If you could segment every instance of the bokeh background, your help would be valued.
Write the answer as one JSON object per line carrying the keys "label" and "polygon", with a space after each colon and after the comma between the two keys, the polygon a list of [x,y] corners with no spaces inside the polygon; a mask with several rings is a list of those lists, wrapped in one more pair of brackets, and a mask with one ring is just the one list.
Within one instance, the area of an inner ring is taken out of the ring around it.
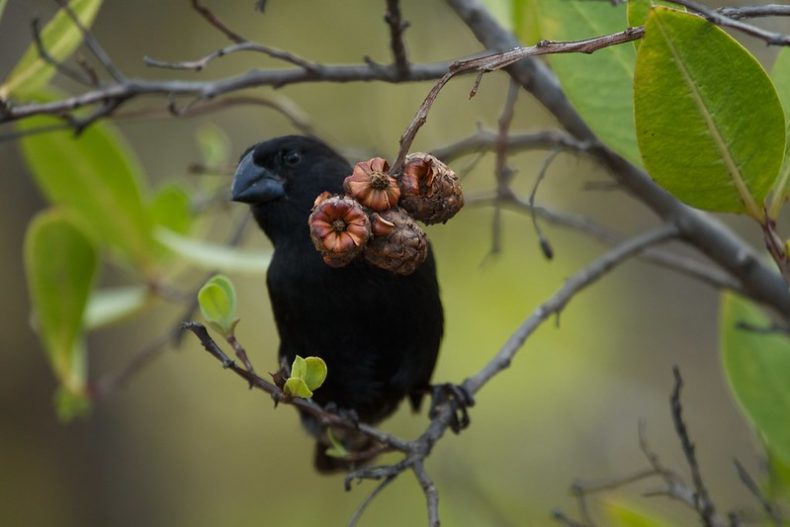
{"label": "bokeh background", "polygon": [[[0,524],[35,526],[344,525],[372,486],[368,482],[345,493],[341,477],[318,477],[311,467],[312,446],[289,407],[273,409],[270,400],[225,371],[188,339],[179,351],[168,351],[127,386],[97,406],[87,420],[60,425],[53,412],[54,380],[31,325],[21,254],[25,225],[44,205],[13,142],[0,142],[0,311]],[[760,454],[753,433],[739,414],[723,378],[717,348],[718,293],[683,276],[633,260],[579,296],[563,312],[559,326],[548,322],[526,343],[511,367],[480,392],[469,429],[438,444],[427,465],[439,488],[443,525],[551,525],[550,512],[555,506],[576,513],[568,488],[573,481],[625,475],[647,466],[638,447],[637,424],[644,419],[651,445],[667,466],[686,472],[668,412],[672,364],[680,365],[686,380],[685,411],[712,496],[723,508],[754,505],[732,467],[734,457],[758,475]],[[505,211],[502,252],[490,255],[492,208],[469,208],[448,224],[429,229],[437,255],[448,328],[434,379],[458,382],[481,368],[523,319],[571,274],[604,250],[598,243],[578,233],[544,226],[557,254],[552,262],[542,258],[529,217]],[[252,0],[208,3],[230,26],[247,36],[325,63],[354,63],[366,54],[381,62],[389,61],[388,34],[382,19],[384,3],[354,0],[284,2],[271,0],[264,15],[252,12]],[[226,44],[225,39],[192,11],[188,2],[106,0],[94,26],[96,35],[119,66],[130,76],[212,78],[277,64],[259,55],[236,55],[214,62],[202,73],[154,71],[143,66],[143,55],[174,61],[196,58]],[[261,88],[250,93],[288,97],[308,116],[320,136],[347,151],[393,156],[400,134],[431,84],[350,83]],[[194,134],[207,121],[227,132],[235,155],[259,139],[294,132],[285,118],[263,108],[236,108],[195,119],[160,118],[118,122],[142,162],[152,186],[189,177],[187,166],[201,159]],[[564,154],[554,164],[538,195],[539,203],[591,217],[619,231],[632,233],[655,224],[650,212],[619,190],[585,190],[587,183],[605,181],[607,176],[587,160]],[[442,93],[414,146],[433,149],[473,132],[478,125],[495,127],[508,85],[505,74],[487,75],[476,98],[467,101],[471,78],[458,79]],[[408,48],[414,61],[442,60],[476,53],[481,47],[442,1],[404,0]],[[178,311],[162,306],[151,313],[90,337],[92,375],[117,369],[174,321]],[[277,342],[262,276],[233,276],[241,295],[239,336],[259,369],[274,368]],[[361,525],[422,525],[425,521],[424,498],[411,475],[406,473],[372,504]],[[43,0],[10,0],[0,26],[0,77],[5,76],[31,40],[29,22],[33,16],[50,17],[56,3]],[[688,526],[696,520],[680,506],[661,498],[641,499],[645,486],[595,497],[593,506],[620,499]],[[513,130],[535,130],[553,126],[551,117],[522,92],[517,106]],[[518,190],[528,192],[546,153],[513,155]],[[427,417],[402,410],[383,427],[405,437],[414,437],[427,425]],[[486,156],[464,179],[468,193],[493,188],[493,155]],[[758,232],[746,223],[728,216],[725,220],[755,243]],[[257,230],[249,230],[245,246],[263,248],[268,242]],[[760,44],[747,41],[768,65],[773,57]],[[223,213],[230,219],[247,211],[233,205]],[[123,277],[107,269],[105,279],[122,283]],[[221,240],[223,222],[209,233]],[[145,103],[166,105],[161,98]]]}

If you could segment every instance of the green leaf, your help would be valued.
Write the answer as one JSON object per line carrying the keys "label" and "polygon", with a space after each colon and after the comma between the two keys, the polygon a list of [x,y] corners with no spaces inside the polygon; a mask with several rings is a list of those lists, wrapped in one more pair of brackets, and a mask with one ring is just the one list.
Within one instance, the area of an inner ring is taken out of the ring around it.
{"label": "green leaf", "polygon": [[290,376],[296,378],[302,379],[304,380],[307,369],[305,359],[298,355],[297,355],[292,363]]}
{"label": "green leaf", "polygon": [[608,524],[612,527],[671,527],[671,523],[656,517],[655,515],[645,513],[630,505],[620,502],[607,501],[605,504],[605,512],[608,520]]}
{"label": "green leaf", "polygon": [[[69,208],[98,238],[126,260],[134,263],[145,272],[149,271],[155,245],[152,238],[151,229],[141,199],[142,168],[119,132],[108,122],[94,123],[77,138],[71,131],[60,131],[25,136],[20,142],[24,157],[39,187],[49,201]],[[61,122],[51,117],[35,117],[19,122],[20,131],[25,131],[41,126]]]}
{"label": "green leaf", "polygon": [[[41,58],[35,43],[33,41],[0,88],[0,100],[4,100],[12,96],[18,98],[26,96],[47,84],[56,71],[53,66]],[[80,29],[75,25],[64,10],[60,9],[41,31],[43,46],[50,56],[57,61],[62,61],[71,55],[83,40]],[[72,0],[69,5],[85,27],[90,27],[102,3],[102,0]],[[4,0],[0,6],[0,13],[5,5]]]}
{"label": "green leaf", "polygon": [[778,218],[781,207],[788,198],[790,177],[790,48],[782,47],[778,54],[772,70],[772,78],[784,111],[786,126],[786,143],[783,163],[778,177],[772,189],[772,200],[768,208],[770,217],[774,219]]}
{"label": "green leaf", "polygon": [[[634,71],[635,49],[629,45],[607,47],[590,55],[582,54],[557,54],[548,56],[549,64],[558,77],[567,96],[570,101],[600,140],[637,165],[641,164],[634,126],[632,84]],[[613,7],[610,2],[583,0],[539,0],[541,38],[555,40],[577,40],[622,31],[625,23],[625,13],[622,8]]]}
{"label": "green leaf", "polygon": [[264,274],[271,259],[271,251],[264,251],[244,250],[182,236],[168,229],[158,228],[155,232],[155,239],[160,243],[178,255],[196,265],[209,270],[218,269],[228,272],[260,274]]}
{"label": "green leaf", "polygon": [[785,462],[773,454],[769,449],[767,449],[768,478],[766,486],[766,497],[771,501],[776,501],[780,499],[790,499],[790,463]]}
{"label": "green leaf", "polygon": [[286,382],[284,386],[284,392],[290,396],[302,398],[310,398],[313,394],[302,379],[294,377],[290,377]]}
{"label": "green leaf", "polygon": [[[661,6],[673,7],[680,10],[685,11],[685,8],[680,8],[677,4],[673,4],[662,0],[628,0],[627,9],[628,26],[635,27],[643,25],[652,6],[660,5]],[[634,44],[640,44],[639,39]]]}
{"label": "green leaf", "polygon": [[188,192],[182,186],[175,184],[167,184],[159,189],[147,204],[147,214],[152,225],[163,227],[179,234],[187,234],[191,228],[193,219]]}
{"label": "green leaf", "polygon": [[89,331],[121,321],[145,308],[151,297],[148,288],[144,286],[129,286],[103,289],[93,292],[88,301],[85,312],[83,321],[85,329]]}
{"label": "green leaf", "polygon": [[304,359],[305,363],[305,371],[302,377],[309,389],[314,391],[322,385],[327,375],[327,366],[322,358],[315,356],[311,356]]}
{"label": "green leaf", "polygon": [[230,142],[225,132],[217,126],[211,123],[206,123],[197,128],[196,137],[202,156],[205,167],[215,168],[220,167],[228,163],[230,156],[231,149]]}
{"label": "green leaf", "polygon": [[759,220],[763,214],[763,201],[779,171],[785,144],[785,123],[775,89],[758,61],[735,40],[716,26],[697,16],[661,7],[652,8],[645,27],[646,33],[638,53],[634,90],[637,134],[644,164],[653,179],[676,197],[696,207],[712,211],[746,212]]}
{"label": "green leaf", "polygon": [[64,210],[51,210],[38,214],[28,226],[24,247],[26,273],[37,329],[55,374],[66,390],[74,394],[83,394],[85,390],[87,359],[82,342],[83,316],[89,295],[92,288],[98,265],[98,254],[90,238],[84,234],[77,222],[73,221]]}
{"label": "green leaf", "polygon": [[0,0],[0,18],[1,20],[6,4],[7,4],[7,0]]}
{"label": "green leaf", "polygon": [[338,458],[345,458],[350,454],[344,446],[334,435],[331,428],[327,428],[327,437],[329,441],[332,446],[325,450],[325,454],[331,457]]}
{"label": "green leaf", "polygon": [[720,343],[723,365],[730,386],[742,410],[759,432],[771,453],[783,463],[790,465],[790,381],[790,339],[782,334],[762,332],[739,328],[739,323],[757,327],[769,327],[770,321],[759,309],[747,301],[730,293],[724,293],[722,300],[720,323]]}
{"label": "green leaf", "polygon": [[215,275],[205,283],[198,293],[199,307],[204,318],[214,327],[227,336],[231,335],[237,322],[236,313],[236,294],[232,283],[229,278],[223,275]]}

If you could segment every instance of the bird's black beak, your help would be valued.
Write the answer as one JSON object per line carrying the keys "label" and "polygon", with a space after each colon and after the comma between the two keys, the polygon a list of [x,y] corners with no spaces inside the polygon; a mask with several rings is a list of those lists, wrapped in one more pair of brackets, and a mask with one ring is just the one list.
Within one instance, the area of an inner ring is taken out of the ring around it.
{"label": "bird's black beak", "polygon": [[251,149],[240,161],[235,174],[231,189],[231,199],[235,201],[253,204],[271,201],[284,196],[285,192],[282,179],[266,169],[257,165],[253,161],[253,153]]}

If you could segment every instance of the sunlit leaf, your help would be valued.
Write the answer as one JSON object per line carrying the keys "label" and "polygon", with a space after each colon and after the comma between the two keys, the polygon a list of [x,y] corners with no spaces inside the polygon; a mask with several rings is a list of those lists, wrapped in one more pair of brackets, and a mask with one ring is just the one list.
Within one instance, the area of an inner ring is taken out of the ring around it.
{"label": "sunlit leaf", "polygon": [[327,367],[325,361],[319,357],[315,356],[310,356],[305,359],[305,371],[303,377],[305,383],[310,390],[314,391],[322,385],[327,375]]}
{"label": "sunlit leaf", "polygon": [[147,304],[151,297],[148,288],[144,286],[130,286],[102,289],[93,292],[88,301],[84,316],[84,328],[89,331],[95,329],[118,322],[142,310]]}
{"label": "sunlit leaf", "polygon": [[775,89],[759,62],[733,38],[701,17],[661,7],[652,8],[646,24],[646,34],[639,48],[634,88],[636,124],[640,148],[645,165],[652,178],[676,197],[693,206],[712,211],[746,212],[759,219],[762,215],[763,201],[779,171],[785,144],[785,122]]}
{"label": "sunlit leaf", "polygon": [[613,501],[607,501],[605,504],[605,511],[608,521],[607,525],[614,527],[671,527],[673,524],[660,518],[653,514],[646,513],[632,506],[625,503]]}
{"label": "sunlit leaf", "polygon": [[226,335],[231,335],[237,322],[236,313],[236,294],[232,282],[225,275],[215,275],[205,283],[198,293],[199,307],[204,318],[216,329]]}
{"label": "sunlit leaf", "polygon": [[[141,200],[142,169],[132,151],[118,131],[109,122],[94,123],[77,138],[70,130],[28,135],[20,141],[24,157],[39,187],[50,202],[67,207],[106,244],[122,257],[145,271],[151,262],[154,248],[150,225]],[[22,131],[61,121],[50,117],[34,117],[20,122],[19,126]]]}
{"label": "sunlit leaf", "polygon": [[[635,49],[631,44],[607,47],[590,55],[582,54],[559,54],[547,56],[550,66],[557,75],[568,98],[596,135],[606,144],[633,163],[641,164],[634,126],[632,86],[635,57]],[[539,0],[541,38],[553,40],[577,40],[622,31],[626,23],[625,7],[613,6],[611,2],[582,0]]]}
{"label": "sunlit leaf", "polygon": [[29,291],[34,312],[36,327],[56,376],[67,390],[73,394],[83,394],[85,389],[87,360],[82,341],[84,311],[92,288],[98,265],[98,254],[90,238],[84,234],[79,225],[62,210],[51,210],[40,214],[31,221],[26,234],[25,245],[25,265]]}
{"label": "sunlit leaf", "polygon": [[[24,97],[47,84],[56,71],[53,66],[41,58],[36,43],[32,42],[22,57],[7,77],[0,89],[0,99],[5,99],[9,97]],[[60,9],[41,31],[42,43],[48,54],[57,61],[62,61],[72,54],[82,41],[82,33],[63,9]],[[90,27],[102,3],[102,0],[72,0],[69,4],[74,12],[85,27]],[[0,14],[6,2],[0,0]]]}
{"label": "sunlit leaf", "polygon": [[306,384],[301,378],[291,377],[286,382],[284,386],[284,392],[289,395],[301,398],[310,398],[313,394]]}
{"label": "sunlit leaf", "polygon": [[790,383],[790,338],[783,334],[757,331],[738,327],[743,324],[753,328],[764,328],[770,326],[770,321],[756,306],[731,293],[725,293],[722,298],[720,325],[721,338],[720,345],[724,369],[731,388],[743,412],[757,429],[771,453],[786,465],[790,463]]}
{"label": "sunlit leaf", "polygon": [[228,272],[264,274],[271,258],[271,251],[265,251],[243,250],[192,238],[187,238],[167,229],[160,228],[155,231],[156,240],[180,256],[194,264],[206,269],[218,269]]}

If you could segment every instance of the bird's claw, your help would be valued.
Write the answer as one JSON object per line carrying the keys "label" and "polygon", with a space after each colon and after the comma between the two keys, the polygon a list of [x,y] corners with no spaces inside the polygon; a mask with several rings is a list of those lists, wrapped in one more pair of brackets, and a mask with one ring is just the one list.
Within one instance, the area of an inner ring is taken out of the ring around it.
{"label": "bird's claw", "polygon": [[449,404],[452,411],[452,415],[449,422],[449,426],[454,433],[458,434],[462,430],[469,426],[470,420],[467,409],[475,405],[475,401],[471,393],[461,385],[449,383],[444,383],[431,386],[431,404],[429,412],[429,418],[433,419],[438,415],[440,407],[444,404]]}
{"label": "bird's claw", "polygon": [[323,408],[327,411],[333,413],[345,420],[349,421],[353,425],[354,429],[359,429],[360,421],[359,415],[355,410],[351,409],[342,408],[338,407],[336,403],[332,402],[328,402]]}

